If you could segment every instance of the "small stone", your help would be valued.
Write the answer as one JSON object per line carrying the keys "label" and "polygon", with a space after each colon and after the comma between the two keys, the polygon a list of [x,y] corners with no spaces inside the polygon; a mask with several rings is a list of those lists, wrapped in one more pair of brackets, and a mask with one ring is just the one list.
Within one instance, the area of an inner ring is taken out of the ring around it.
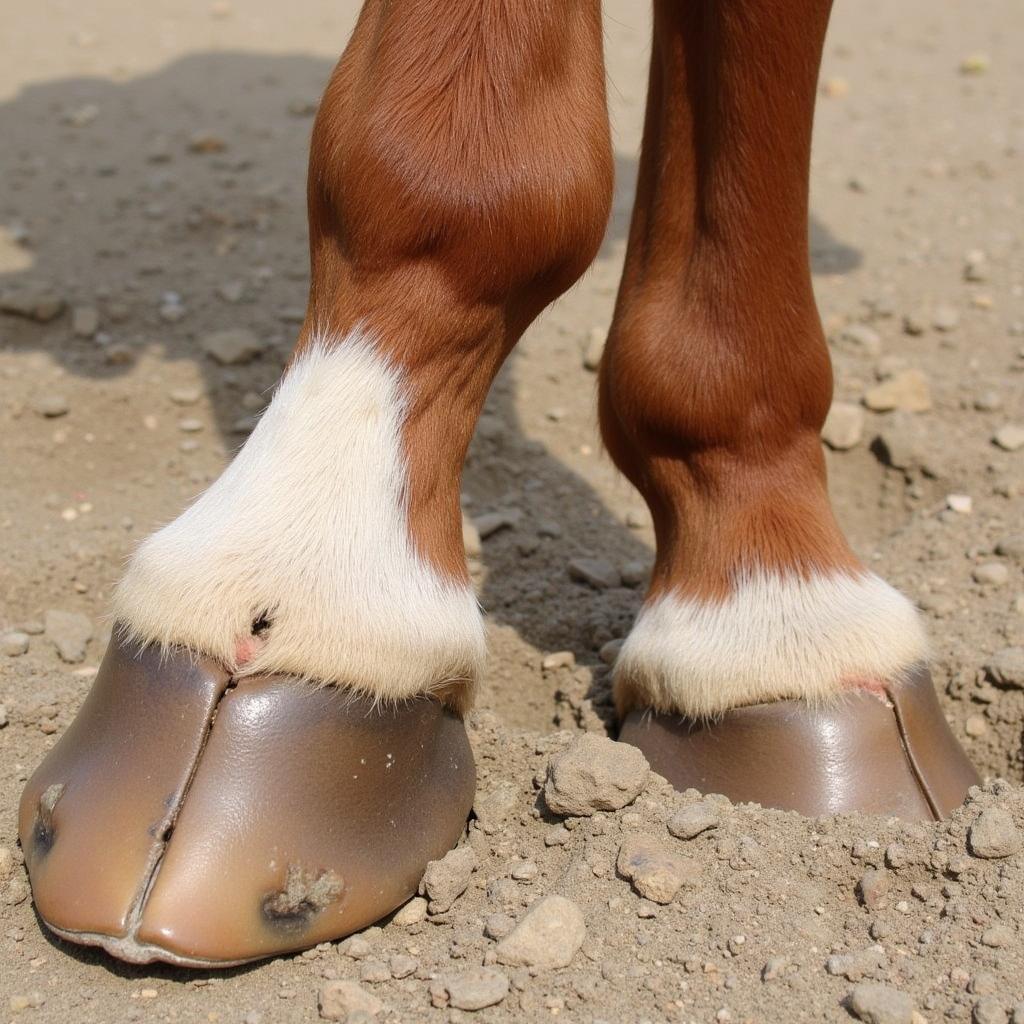
{"label": "small stone", "polygon": [[987,257],[983,251],[975,249],[968,252],[965,257],[963,272],[964,280],[976,283],[987,281],[988,277]]}
{"label": "small stone", "polygon": [[625,642],[621,637],[608,641],[602,645],[599,651],[599,657],[604,664],[609,665],[614,664]]}
{"label": "small stone", "polygon": [[971,515],[973,508],[973,501],[970,495],[958,494],[953,493],[946,496],[945,502],[948,509],[960,515]]}
{"label": "small stone", "polygon": [[552,671],[564,668],[570,669],[574,668],[576,664],[576,660],[574,652],[566,650],[552,653],[544,657],[542,660],[541,666],[544,671]]}
{"label": "small stone", "polygon": [[861,903],[869,909],[873,910],[878,908],[889,892],[890,880],[887,872],[883,869],[872,868],[865,872],[857,884],[857,896]]}
{"label": "small stone", "polygon": [[636,892],[644,898],[663,905],[671,902],[683,886],[695,884],[701,874],[696,862],[667,850],[648,840],[637,837],[626,840],[620,847],[616,865],[617,869],[622,876],[630,880]]}
{"label": "small stone", "polygon": [[921,312],[907,313],[903,316],[902,324],[904,333],[913,336],[918,336],[923,334],[927,328],[927,319]]}
{"label": "small stone", "polygon": [[981,936],[981,941],[983,945],[992,948],[1001,948],[1009,946],[1013,944],[1015,937],[1013,929],[1005,925],[998,924],[985,929]]}
{"label": "small stone", "polygon": [[362,960],[369,956],[373,951],[373,947],[368,939],[363,934],[355,934],[350,936],[338,945],[337,949],[340,954],[355,960]]}
{"label": "small stone", "polygon": [[1008,1024],[1008,1015],[1000,1000],[994,996],[984,996],[975,1003],[972,1013],[972,1024]]}
{"label": "small stone", "polygon": [[70,408],[67,398],[61,395],[52,393],[45,393],[34,396],[31,401],[31,407],[37,414],[47,418],[56,418],[67,414]]}
{"label": "small stone", "polygon": [[988,562],[975,567],[972,572],[972,577],[976,583],[988,586],[1001,586],[1007,583],[1009,576],[1009,569],[1001,562]]}
{"label": "small stone", "polygon": [[99,312],[95,307],[80,306],[73,309],[71,323],[73,334],[78,337],[90,338],[95,335],[99,327]]}
{"label": "small stone", "polygon": [[233,365],[248,362],[260,355],[267,347],[266,343],[260,339],[250,330],[243,328],[229,328],[210,333],[203,338],[201,344],[203,351],[221,365]]}
{"label": "small stone", "polygon": [[845,98],[849,94],[850,88],[849,83],[846,79],[839,77],[831,77],[826,79],[822,82],[821,89],[822,94],[828,98],[835,99]]}
{"label": "small stone", "polygon": [[620,573],[611,563],[601,558],[573,558],[568,565],[568,571],[570,578],[577,582],[585,583],[598,590],[619,586],[621,579]]}
{"label": "small stone", "polygon": [[58,610],[47,610],[44,616],[46,637],[53,642],[61,659],[69,663],[81,663],[85,658],[87,645],[93,634],[93,626],[91,620],[83,614]]}
{"label": "small stone", "polygon": [[985,665],[985,671],[994,683],[1000,686],[1017,689],[1024,689],[1024,646],[1011,646],[998,650]]}
{"label": "small stone", "polygon": [[632,802],[646,786],[650,772],[648,764],[640,750],[630,745],[616,742],[606,737],[588,733],[551,758],[544,790],[546,804],[554,813],[577,816],[589,816],[600,810],[616,810]]}
{"label": "small stone", "polygon": [[847,1001],[848,1007],[855,1016],[866,1024],[914,1024],[914,1002],[908,995],[886,985],[865,982],[855,986],[849,995]]}
{"label": "small stone", "polygon": [[351,1015],[364,1014],[375,1017],[385,1008],[383,1002],[373,994],[365,990],[358,982],[350,980],[332,980],[321,986],[318,996],[318,1005],[320,1016],[326,1020],[347,1021]]}
{"label": "small stone", "polygon": [[1007,857],[1017,853],[1022,848],[1022,836],[1010,814],[1000,807],[989,807],[982,811],[970,826],[968,835],[970,852],[977,857],[990,859]]}
{"label": "small stone", "polygon": [[769,981],[774,980],[783,974],[789,965],[788,959],[782,956],[777,956],[769,959],[765,964],[761,972],[761,977],[763,981]]}
{"label": "small stone", "polygon": [[822,430],[822,438],[831,449],[842,451],[849,450],[859,443],[863,434],[864,414],[861,408],[851,403],[843,402],[833,402]]}
{"label": "small stone", "polygon": [[16,864],[12,850],[9,847],[3,846],[0,849],[0,886],[5,885],[11,878],[15,872]]}
{"label": "small stone", "polygon": [[199,401],[202,395],[201,389],[197,387],[183,387],[172,389],[167,395],[174,404],[186,406],[194,404]]}
{"label": "small stone", "polygon": [[471,846],[465,846],[449,851],[442,859],[429,862],[420,885],[420,892],[429,898],[429,909],[432,914],[443,913],[450,909],[454,902],[467,888],[472,874],[478,864],[476,855]]}
{"label": "small stone", "polygon": [[935,329],[941,332],[947,333],[953,331],[958,325],[960,320],[960,316],[958,312],[954,307],[947,305],[940,305],[933,311],[932,324]]}
{"label": "small stone", "polygon": [[510,984],[508,977],[501,971],[487,967],[477,967],[449,979],[446,984],[450,1005],[456,1009],[475,1011],[500,1003],[509,992]]}
{"label": "small stone", "polygon": [[907,472],[921,467],[925,458],[925,440],[920,423],[912,414],[896,411],[880,430],[871,448],[884,464]]}
{"label": "small stone", "polygon": [[[512,878],[517,881],[526,882],[531,882],[536,878],[539,872],[537,864],[530,860],[524,860],[515,864],[510,873]],[[569,833],[563,827],[561,830],[568,839]],[[547,843],[547,845],[563,845],[563,843]]]}
{"label": "small stone", "polygon": [[910,369],[898,373],[867,391],[864,397],[864,404],[873,411],[882,412],[897,410],[916,413],[927,411],[933,407],[927,378],[920,370]]}
{"label": "small stone", "polygon": [[415,896],[396,912],[391,922],[400,927],[408,927],[423,922],[427,916],[428,904],[427,900],[419,896]]}
{"label": "small stone", "polygon": [[26,285],[4,292],[0,297],[0,312],[22,316],[42,323],[51,321],[62,312],[65,306],[64,300],[47,286]]}
{"label": "small stone", "polygon": [[189,151],[196,154],[208,154],[222,152],[226,147],[226,143],[221,137],[209,132],[202,131],[194,134],[189,141],[188,146]]}
{"label": "small stone", "polygon": [[583,357],[583,365],[589,371],[596,372],[599,368],[605,345],[605,332],[603,328],[594,327],[589,334]]}
{"label": "small stone", "polygon": [[10,657],[16,657],[27,653],[29,649],[30,637],[26,633],[19,631],[11,631],[0,636],[0,652]]}
{"label": "small stone", "polygon": [[467,516],[463,515],[462,520],[462,531],[464,550],[467,556],[472,557],[479,557],[482,553],[482,540],[479,532],[477,528],[474,524]]}
{"label": "small stone", "polygon": [[645,582],[651,570],[651,563],[646,561],[638,560],[634,560],[623,563],[620,576],[622,584],[628,587],[637,587]]}
{"label": "small stone", "polygon": [[413,957],[402,954],[396,954],[391,957],[389,961],[389,969],[392,977],[399,980],[411,976],[419,967],[419,961]]}
{"label": "small stone", "polygon": [[1014,452],[1024,447],[1024,427],[1014,424],[1008,424],[998,429],[992,439],[996,446],[1008,452]]}
{"label": "small stone", "polygon": [[1002,538],[995,544],[995,553],[1019,563],[1024,564],[1024,534],[1017,534]]}
{"label": "small stone", "polygon": [[561,896],[550,895],[537,902],[509,935],[499,942],[495,948],[498,961],[507,966],[521,966],[542,969],[556,969],[568,966],[586,938],[586,927],[583,913],[575,903]]}
{"label": "small stone", "polygon": [[886,957],[883,947],[875,945],[864,950],[830,956],[826,962],[826,970],[830,975],[843,977],[850,981],[857,982],[874,975],[886,964]]}
{"label": "small stone", "polygon": [[501,940],[514,930],[516,921],[511,916],[505,913],[498,912],[488,915],[484,923],[484,935],[494,940]]}
{"label": "small stone", "polygon": [[966,720],[964,726],[964,730],[967,735],[972,738],[977,738],[985,734],[988,728],[987,722],[984,716],[979,714],[971,714]]}
{"label": "small stone", "polygon": [[960,73],[966,75],[980,75],[984,73],[989,69],[991,61],[988,54],[981,52],[975,52],[964,57],[961,61],[959,67]]}
{"label": "small stone", "polygon": [[480,515],[474,518],[473,523],[481,539],[485,539],[504,529],[514,529],[521,520],[522,514],[519,509],[502,509]]}
{"label": "small stone", "polygon": [[382,961],[376,960],[366,960],[361,963],[359,975],[362,982],[373,984],[380,984],[393,980],[389,966]]}
{"label": "small stone", "polygon": [[667,824],[667,828],[670,834],[678,838],[689,840],[706,831],[718,827],[720,820],[718,809],[712,801],[706,800],[701,800],[696,803],[684,807],[674,814]]}
{"label": "small stone", "polygon": [[999,410],[1003,405],[1003,400],[1001,395],[996,391],[989,389],[982,392],[976,396],[973,402],[973,406],[975,410],[985,412],[990,412]]}
{"label": "small stone", "polygon": [[518,798],[518,788],[510,782],[502,782],[485,796],[481,796],[474,802],[473,811],[484,833],[490,835],[499,831],[505,824],[516,805]]}
{"label": "small stone", "polygon": [[882,343],[880,335],[869,325],[861,323],[853,323],[843,327],[832,338],[833,346],[841,350],[856,354],[876,357],[882,352]]}
{"label": "small stone", "polygon": [[187,433],[193,433],[202,431],[204,426],[203,422],[196,418],[186,418],[179,421],[178,426],[180,431]]}

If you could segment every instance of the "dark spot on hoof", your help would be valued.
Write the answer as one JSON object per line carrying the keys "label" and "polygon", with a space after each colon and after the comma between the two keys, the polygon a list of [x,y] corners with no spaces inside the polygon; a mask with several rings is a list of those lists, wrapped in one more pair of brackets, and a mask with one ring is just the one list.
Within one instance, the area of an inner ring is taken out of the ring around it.
{"label": "dark spot on hoof", "polygon": [[55,839],[55,830],[53,820],[53,813],[55,806],[65,791],[65,784],[54,784],[45,789],[40,798],[33,831],[33,844],[35,852],[39,855],[46,855],[53,846]]}
{"label": "dark spot on hoof", "polygon": [[281,890],[265,895],[262,904],[263,917],[274,927],[287,932],[298,932],[304,930],[315,916],[325,908],[339,899],[344,889],[343,879],[333,871],[323,871],[315,876],[305,869],[294,865],[289,865],[285,885]]}

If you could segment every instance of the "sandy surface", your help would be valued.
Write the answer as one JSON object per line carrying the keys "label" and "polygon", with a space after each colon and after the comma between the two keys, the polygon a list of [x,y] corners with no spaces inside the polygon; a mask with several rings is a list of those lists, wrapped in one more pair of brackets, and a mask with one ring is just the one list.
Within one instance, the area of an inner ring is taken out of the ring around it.
{"label": "sandy surface", "polygon": [[[0,893],[0,1018],[33,1021],[316,1021],[318,988],[328,979],[361,978],[397,1020],[458,1020],[464,1011],[445,1007],[445,979],[495,958],[483,925],[496,912],[517,918],[542,895],[562,893],[582,907],[589,937],[568,968],[536,973],[502,966],[512,989],[479,1019],[843,1021],[854,979],[826,969],[830,955],[863,954],[851,972],[906,994],[921,1019],[1004,1021],[1024,996],[1024,854],[979,859],[965,836],[982,807],[997,806],[1024,822],[1021,789],[1024,674],[990,672],[1024,641],[1024,448],[1006,450],[992,439],[1024,421],[1024,260],[1021,243],[1024,66],[1018,58],[1022,14],[1013,0],[952,4],[866,0],[839,5],[827,44],[813,165],[813,246],[819,307],[833,341],[837,400],[858,406],[880,381],[920,398],[921,383],[899,375],[920,370],[928,393],[923,412],[863,412],[859,440],[828,458],[837,511],[860,554],[925,608],[934,643],[934,672],[951,723],[992,785],[947,825],[914,829],[871,818],[818,822],[756,809],[723,809],[719,826],[687,843],[669,836],[664,821],[692,800],[652,782],[633,807],[567,825],[538,808],[534,780],[552,752],[607,719],[604,644],[624,635],[642,597],[642,584],[594,590],[569,579],[570,559],[600,556],[634,582],[651,562],[652,536],[643,504],[601,453],[585,349],[607,327],[623,250],[642,114],[648,25],[640,4],[606,3],[610,93],[619,180],[612,225],[594,269],[530,330],[496,384],[464,476],[467,515],[509,510],[517,523],[486,538],[473,570],[489,620],[492,655],[474,729],[483,794],[510,786],[507,816],[497,833],[470,832],[478,868],[453,910],[420,924],[372,930],[361,958],[331,948],[208,977],[121,965],[48,939],[33,916],[16,845],[14,810],[24,780],[74,714],[103,650],[109,592],[131,547],[217,475],[278,377],[306,297],[304,169],[314,103],[356,15],[351,1],[120,3],[10,0],[5,23],[14,28],[0,72],[0,295],[50,292],[65,308],[48,321],[0,314],[0,633],[27,632],[28,652],[0,658],[0,843],[16,862]],[[643,901],[614,869],[618,847],[631,833],[683,851],[699,871],[669,906]],[[269,346],[255,362],[223,368],[201,353],[202,338],[222,327],[249,327]],[[43,626],[52,610],[84,614],[93,632],[78,661],[61,658]],[[856,886],[872,866],[884,872],[885,892],[867,908]],[[412,974],[373,968],[399,954],[417,960]],[[543,657],[572,650],[577,667],[543,670]],[[509,879],[521,860],[537,865],[531,879]]]}

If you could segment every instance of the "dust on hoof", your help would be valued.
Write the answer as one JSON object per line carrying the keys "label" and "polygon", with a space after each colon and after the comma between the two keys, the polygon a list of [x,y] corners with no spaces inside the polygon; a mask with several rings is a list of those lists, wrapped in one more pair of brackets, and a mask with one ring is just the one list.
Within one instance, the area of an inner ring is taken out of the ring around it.
{"label": "dust on hoof", "polygon": [[47,787],[39,798],[38,807],[32,834],[33,846],[35,852],[40,855],[44,855],[49,852],[53,845],[55,838],[55,830],[53,820],[54,809],[58,801],[64,793],[67,786],[63,783],[54,783]]}
{"label": "dust on hoof", "polygon": [[229,678],[217,665],[183,650],[131,649],[116,635],[81,711],[25,787],[19,814],[19,829],[38,914],[51,930],[72,942],[100,946],[121,959],[139,964],[159,960],[183,966],[221,967],[285,953],[343,937],[385,916],[413,895],[427,865],[451,850],[464,828],[476,785],[473,759],[464,724],[452,710],[430,697],[383,707],[353,692],[307,687],[288,677]]}
{"label": "dust on hoof", "polygon": [[305,929],[312,918],[341,897],[345,889],[343,879],[333,870],[325,870],[316,875],[299,865],[289,865],[285,885],[281,890],[267,895],[262,902],[263,915],[272,925],[286,931],[297,931]]}

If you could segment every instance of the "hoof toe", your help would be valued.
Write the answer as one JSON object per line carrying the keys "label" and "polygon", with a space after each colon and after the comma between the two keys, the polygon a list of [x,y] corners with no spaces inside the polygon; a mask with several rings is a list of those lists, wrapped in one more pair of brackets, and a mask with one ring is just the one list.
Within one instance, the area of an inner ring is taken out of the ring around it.
{"label": "hoof toe", "polygon": [[726,795],[735,802],[750,802],[812,816],[856,812],[895,816],[909,820],[942,820],[963,802],[969,788],[982,781],[944,719],[927,669],[920,667],[902,684],[886,688],[881,695],[865,691],[845,695],[830,705],[815,706],[793,700],[735,708],[710,723],[647,711],[632,711],[624,721],[618,739],[641,748],[653,769],[681,790],[689,788]]}
{"label": "hoof toe", "polygon": [[20,808],[20,833],[38,911],[51,930],[76,942],[101,946],[122,959],[137,962],[160,960],[190,966],[226,966],[311,946],[350,933],[384,916],[413,894],[427,862],[444,854],[459,839],[475,790],[473,760],[462,722],[435,700],[424,698],[395,707],[375,707],[371,699],[330,688],[314,690],[282,677],[256,677],[233,683],[215,666],[181,652],[132,654],[114,643],[79,715],[27,785]]}

